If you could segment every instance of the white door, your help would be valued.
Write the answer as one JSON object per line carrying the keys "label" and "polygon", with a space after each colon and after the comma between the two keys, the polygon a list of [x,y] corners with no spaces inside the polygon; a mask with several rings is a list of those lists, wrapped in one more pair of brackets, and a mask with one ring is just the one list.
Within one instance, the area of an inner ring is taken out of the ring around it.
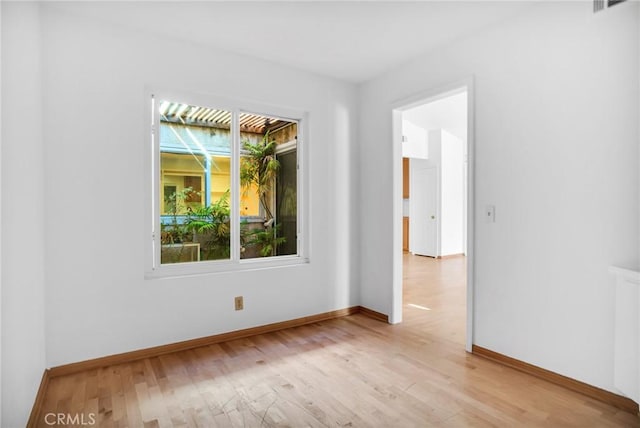
{"label": "white door", "polygon": [[415,254],[433,257],[438,256],[438,225],[439,221],[438,216],[438,175],[436,167],[425,167],[418,165],[414,166],[417,162],[412,163],[413,177],[410,189],[410,228],[413,232],[410,239],[411,247],[411,252]]}

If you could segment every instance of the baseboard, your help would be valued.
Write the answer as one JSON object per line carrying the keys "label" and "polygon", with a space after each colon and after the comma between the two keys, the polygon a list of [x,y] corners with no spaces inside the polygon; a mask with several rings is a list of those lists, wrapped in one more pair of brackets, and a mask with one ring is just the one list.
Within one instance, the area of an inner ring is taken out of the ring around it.
{"label": "baseboard", "polygon": [[388,316],[379,312],[370,309],[362,306],[359,307],[359,312],[364,315],[373,319],[387,323],[389,322]]}
{"label": "baseboard", "polygon": [[49,368],[49,377],[55,377],[67,375],[83,371],[96,369],[118,364],[127,363],[138,360],[209,345],[277,331],[346,316],[361,312],[366,315],[382,320],[381,316],[386,317],[381,314],[359,306],[347,308],[276,323],[189,340],[107,356],[79,362]]}
{"label": "baseboard", "polygon": [[440,259],[446,259],[457,258],[465,256],[465,254],[463,253],[457,253],[459,254],[454,254],[438,256],[435,258]]}
{"label": "baseboard", "polygon": [[507,356],[473,344],[471,353],[534,376],[582,394],[599,401],[636,415],[639,413],[639,405],[631,399],[556,373]]}
{"label": "baseboard", "polygon": [[50,376],[50,371],[45,368],[41,381],[30,416],[27,423],[26,428],[35,428],[38,424],[39,416],[41,412],[44,402],[45,395],[48,387]]}

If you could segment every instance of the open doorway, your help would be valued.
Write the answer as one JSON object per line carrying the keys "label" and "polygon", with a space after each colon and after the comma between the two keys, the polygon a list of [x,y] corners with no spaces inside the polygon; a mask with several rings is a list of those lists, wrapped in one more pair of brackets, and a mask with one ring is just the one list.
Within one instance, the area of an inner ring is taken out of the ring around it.
{"label": "open doorway", "polygon": [[398,170],[395,177],[403,192],[397,191],[394,201],[395,232],[401,231],[401,239],[393,240],[398,243],[394,257],[394,302],[392,322],[404,321],[422,323],[431,333],[459,343],[470,351],[473,341],[472,337],[473,267],[472,259],[473,239],[473,200],[471,84],[467,82],[406,100],[398,104],[393,111],[394,147],[394,164]]}

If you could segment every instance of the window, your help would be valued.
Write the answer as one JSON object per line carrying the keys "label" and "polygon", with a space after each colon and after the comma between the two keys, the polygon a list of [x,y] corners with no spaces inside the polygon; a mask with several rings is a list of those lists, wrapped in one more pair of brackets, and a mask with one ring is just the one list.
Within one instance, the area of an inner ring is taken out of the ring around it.
{"label": "window", "polygon": [[224,107],[215,104],[186,101],[185,97],[167,96],[152,95],[151,169],[152,183],[150,203],[152,212],[150,271],[162,274],[183,274],[243,268],[247,263],[285,264],[303,260],[301,212],[300,159],[302,114],[256,113],[226,102]]}

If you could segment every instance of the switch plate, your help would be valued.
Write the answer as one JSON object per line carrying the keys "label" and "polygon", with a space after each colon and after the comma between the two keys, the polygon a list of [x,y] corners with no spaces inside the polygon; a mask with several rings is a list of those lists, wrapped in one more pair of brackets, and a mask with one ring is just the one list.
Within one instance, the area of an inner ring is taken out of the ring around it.
{"label": "switch plate", "polygon": [[495,206],[493,205],[487,205],[485,209],[485,222],[490,223],[494,223],[495,221]]}

